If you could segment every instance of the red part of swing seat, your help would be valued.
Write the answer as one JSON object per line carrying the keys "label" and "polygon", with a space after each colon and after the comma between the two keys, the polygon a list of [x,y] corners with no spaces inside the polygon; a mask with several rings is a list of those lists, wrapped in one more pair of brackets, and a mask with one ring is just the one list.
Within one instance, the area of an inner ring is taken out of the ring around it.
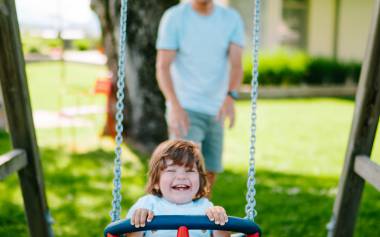
{"label": "red part of swing seat", "polygon": [[260,237],[260,234],[258,233],[254,233],[256,234],[250,234],[246,236],[248,237]]}
{"label": "red part of swing seat", "polygon": [[185,226],[180,226],[177,231],[177,237],[189,237],[189,232],[187,227]]}

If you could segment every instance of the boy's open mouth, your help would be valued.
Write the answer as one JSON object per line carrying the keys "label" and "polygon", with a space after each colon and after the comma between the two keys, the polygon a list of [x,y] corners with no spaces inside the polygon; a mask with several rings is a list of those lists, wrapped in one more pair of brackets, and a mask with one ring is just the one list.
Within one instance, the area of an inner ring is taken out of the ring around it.
{"label": "boy's open mouth", "polygon": [[173,184],[172,189],[179,191],[182,191],[190,189],[190,186],[188,185],[183,184],[177,184],[179,185],[174,185]]}

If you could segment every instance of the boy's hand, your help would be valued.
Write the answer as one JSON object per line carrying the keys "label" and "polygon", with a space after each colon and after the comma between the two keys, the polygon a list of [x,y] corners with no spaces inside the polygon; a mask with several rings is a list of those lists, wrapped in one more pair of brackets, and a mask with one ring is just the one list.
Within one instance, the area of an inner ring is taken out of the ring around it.
{"label": "boy's hand", "polygon": [[154,213],[150,210],[143,208],[138,208],[140,209],[136,209],[131,218],[131,225],[133,225],[137,228],[146,226],[145,225],[146,221],[150,223],[154,216]]}
{"label": "boy's hand", "polygon": [[211,207],[206,210],[206,214],[210,220],[215,222],[215,224],[223,225],[228,222],[228,217],[224,208],[220,206],[215,206]]}

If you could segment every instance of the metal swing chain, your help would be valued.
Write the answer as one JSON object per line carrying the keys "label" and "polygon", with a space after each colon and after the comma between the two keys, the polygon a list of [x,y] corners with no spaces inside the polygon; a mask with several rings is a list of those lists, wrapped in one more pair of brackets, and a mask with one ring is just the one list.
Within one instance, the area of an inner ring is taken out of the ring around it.
{"label": "metal swing chain", "polygon": [[[123,102],[124,96],[125,74],[126,41],[127,37],[126,33],[127,27],[127,6],[128,0],[122,0],[121,5],[120,28],[119,53],[117,91],[117,102],[116,106],[117,110],[116,117],[116,139],[115,158],[114,179],[113,181],[114,185],[112,207],[111,217],[113,222],[114,222],[120,219],[121,204],[121,196],[120,192],[121,186],[121,146],[123,139],[122,135],[123,127],[122,123],[123,119],[123,112],[124,106]],[[247,203],[246,208],[246,217],[253,221],[257,214],[255,208],[256,202],[255,197],[256,191],[254,186],[256,182],[255,177],[255,154],[256,132],[256,114],[258,90],[258,54],[260,30],[260,0],[255,0],[254,26],[253,31],[253,61],[252,80],[251,84],[252,88],[251,95],[252,100],[251,105],[251,121],[250,154],[247,188],[248,188],[246,197]]]}
{"label": "metal swing chain", "polygon": [[256,193],[255,186],[256,182],[255,175],[255,154],[256,132],[256,120],[257,116],[256,112],[257,108],[258,86],[258,54],[259,50],[260,28],[260,0],[255,0],[254,8],[254,12],[253,23],[254,23],[253,30],[253,67],[252,71],[251,92],[251,126],[250,130],[251,134],[250,139],[250,154],[248,175],[247,186],[247,191],[246,198],[247,204],[245,208],[246,216],[249,219],[253,221],[257,214],[257,211],[255,210],[256,202],[255,197]]}
{"label": "metal swing chain", "polygon": [[116,121],[116,127],[115,125],[116,133],[115,139],[116,143],[115,153],[114,168],[114,177],[113,182],[114,186],[113,193],[112,210],[110,214],[113,222],[114,222],[120,219],[121,205],[121,156],[122,150],[121,145],[123,141],[122,133],[123,131],[123,116],[124,104],[123,102],[124,98],[125,76],[126,47],[127,33],[127,6],[128,0],[121,0],[120,28],[119,45],[118,69],[117,92],[116,96],[117,96],[116,110],[117,110],[115,117]]}

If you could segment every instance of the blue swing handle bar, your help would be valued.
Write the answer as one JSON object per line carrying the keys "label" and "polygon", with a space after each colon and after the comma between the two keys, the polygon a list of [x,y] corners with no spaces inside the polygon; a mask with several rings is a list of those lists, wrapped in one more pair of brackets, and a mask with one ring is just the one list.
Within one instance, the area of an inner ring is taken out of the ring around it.
{"label": "blue swing handle bar", "polygon": [[147,222],[144,227],[137,228],[130,224],[130,219],[126,219],[114,222],[110,224],[105,228],[104,233],[105,237],[109,234],[116,235],[116,236],[121,235],[127,233],[150,230],[177,230],[180,226],[185,226],[189,229],[210,230],[223,230],[236,232],[243,233],[247,235],[250,235],[258,233],[261,237],[261,230],[259,226],[255,223],[247,219],[240,218],[236,217],[228,217],[228,221],[224,226],[217,225],[213,222],[209,220],[207,216],[199,215],[188,216],[182,215],[158,215],[160,216],[155,216],[151,222]]}

